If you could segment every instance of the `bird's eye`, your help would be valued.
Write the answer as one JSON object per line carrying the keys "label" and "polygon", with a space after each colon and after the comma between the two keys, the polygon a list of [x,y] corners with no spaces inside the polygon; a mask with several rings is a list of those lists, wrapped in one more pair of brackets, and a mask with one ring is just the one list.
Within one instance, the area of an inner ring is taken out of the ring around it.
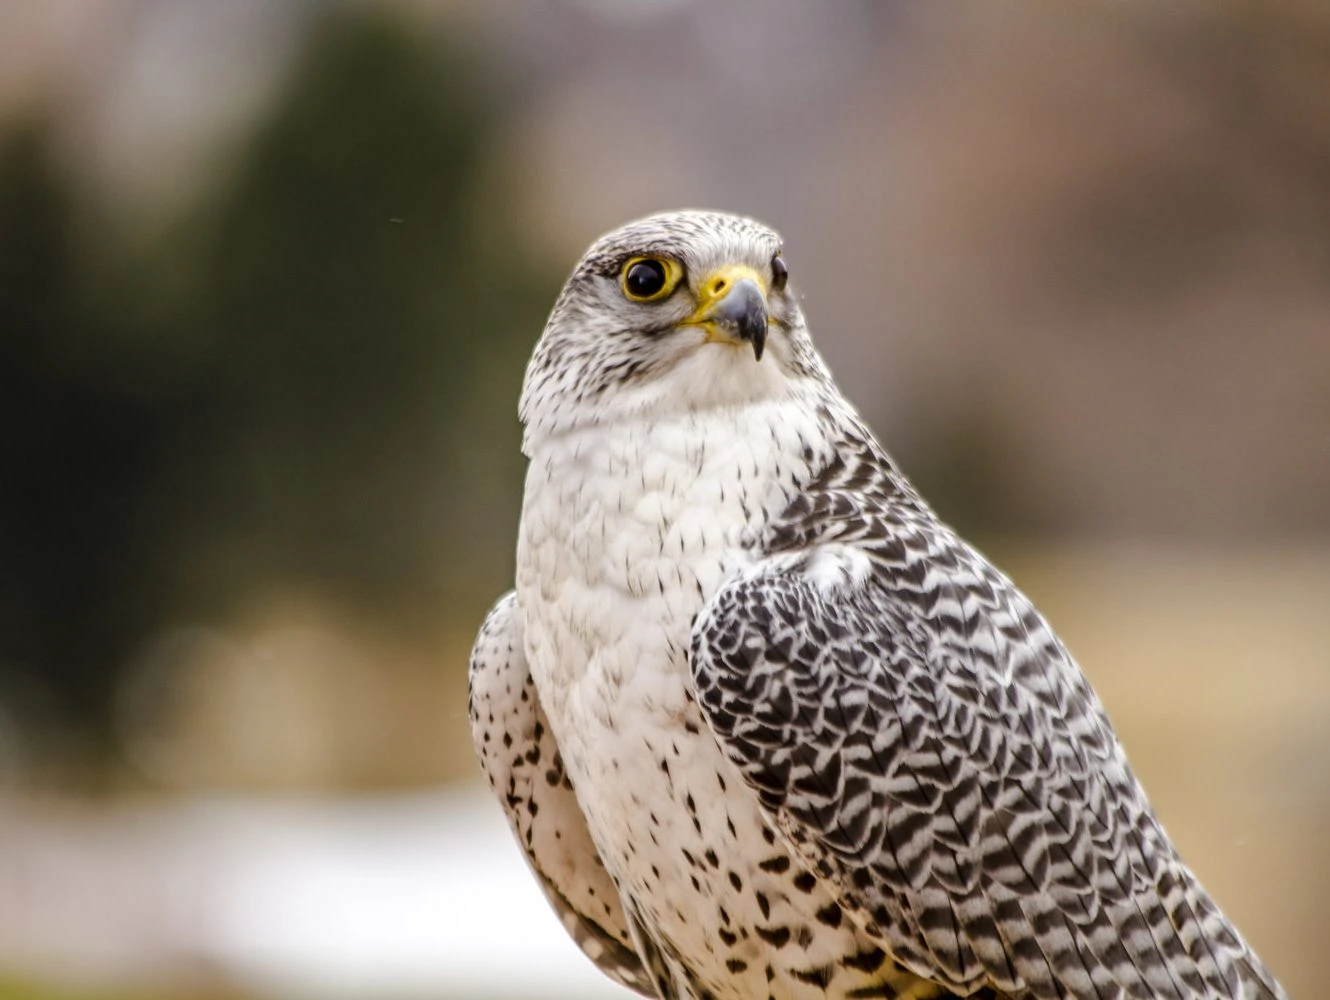
{"label": "bird's eye", "polygon": [[771,261],[772,280],[771,285],[774,290],[779,291],[784,289],[788,280],[788,269],[782,258],[777,254]]}
{"label": "bird's eye", "polygon": [[654,257],[635,257],[626,262],[622,270],[621,285],[626,298],[638,302],[650,302],[665,298],[675,289],[681,276],[681,266],[669,259]]}

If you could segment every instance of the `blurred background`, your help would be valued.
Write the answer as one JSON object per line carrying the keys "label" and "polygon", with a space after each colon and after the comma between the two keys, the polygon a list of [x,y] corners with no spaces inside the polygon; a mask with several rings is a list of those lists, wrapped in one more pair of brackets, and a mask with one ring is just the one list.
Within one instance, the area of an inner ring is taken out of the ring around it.
{"label": "blurred background", "polygon": [[524,364],[562,279],[591,238],[634,215],[686,205],[752,213],[780,229],[814,334],[843,386],[930,500],[1031,593],[1090,674],[1181,852],[1295,995],[1311,996],[1330,920],[1330,8],[1314,0],[1243,3],[979,4],[526,0],[0,0],[0,999],[615,996],[546,913],[473,763],[465,721],[465,656],[484,610],[510,583],[522,468],[515,408]]}

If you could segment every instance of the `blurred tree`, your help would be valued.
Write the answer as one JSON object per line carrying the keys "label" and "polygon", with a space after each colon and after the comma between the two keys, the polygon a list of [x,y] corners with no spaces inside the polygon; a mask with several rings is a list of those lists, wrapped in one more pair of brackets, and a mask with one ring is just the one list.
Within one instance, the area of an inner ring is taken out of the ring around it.
{"label": "blurred tree", "polygon": [[317,23],[271,110],[240,152],[229,178],[142,260],[90,281],[72,203],[33,129],[12,132],[0,160],[0,454],[9,472],[0,491],[0,677],[27,678],[86,732],[104,735],[117,672],[148,635],[176,620],[220,618],[258,591],[287,587],[387,617],[405,634],[428,636],[473,622],[509,576],[520,472],[514,405],[523,363],[558,278],[535,275],[515,227],[484,192],[492,87],[466,55],[383,11],[333,11]]}
{"label": "blurred tree", "polygon": [[[193,558],[175,561],[182,588],[200,593],[208,605],[258,579],[322,584],[400,615],[436,619],[480,578],[497,583],[512,546],[493,546],[494,533],[511,538],[515,492],[495,479],[517,476],[514,404],[524,354],[542,321],[551,283],[533,281],[519,236],[503,233],[505,218],[483,195],[483,155],[490,139],[484,82],[463,56],[420,37],[381,11],[337,12],[315,29],[284,93],[250,145],[231,183],[187,233],[192,270],[179,314],[168,318],[169,335],[185,336],[207,366],[200,370],[200,423],[168,499]],[[215,572],[211,585],[187,579],[197,561]]]}
{"label": "blurred tree", "polygon": [[107,377],[104,354],[115,343],[97,306],[87,265],[87,229],[81,227],[73,190],[51,157],[47,125],[36,120],[13,127],[0,144],[0,468],[0,697],[17,705],[13,714],[24,720],[49,713],[53,729],[81,722],[86,734],[96,733],[113,686],[109,659],[124,651],[148,622],[136,588],[145,568],[139,537],[139,502],[161,458],[162,429],[170,424],[159,402],[144,399],[126,381]]}

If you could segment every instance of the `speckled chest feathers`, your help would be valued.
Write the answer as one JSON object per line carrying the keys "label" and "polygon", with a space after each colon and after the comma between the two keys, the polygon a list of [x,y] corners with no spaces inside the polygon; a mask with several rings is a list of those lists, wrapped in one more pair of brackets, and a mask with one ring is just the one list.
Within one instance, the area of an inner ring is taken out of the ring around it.
{"label": "speckled chest feathers", "polygon": [[882,951],[858,933],[825,888],[784,847],[703,722],[691,692],[688,657],[693,620],[717,589],[762,557],[763,536],[829,454],[830,445],[815,421],[791,423],[771,411],[784,403],[764,402],[682,415],[667,422],[638,421],[563,436],[532,457],[521,532],[518,583],[532,674],[594,841],[642,936],[675,978],[700,997],[931,996],[939,991],[891,967]]}

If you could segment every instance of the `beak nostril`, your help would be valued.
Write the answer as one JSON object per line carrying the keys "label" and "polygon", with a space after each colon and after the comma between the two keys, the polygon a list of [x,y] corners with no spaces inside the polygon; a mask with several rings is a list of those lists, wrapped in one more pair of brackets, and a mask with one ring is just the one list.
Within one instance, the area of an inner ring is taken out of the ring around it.
{"label": "beak nostril", "polygon": [[726,289],[727,285],[726,279],[722,278],[718,278],[713,282],[711,291],[713,295],[718,295]]}

